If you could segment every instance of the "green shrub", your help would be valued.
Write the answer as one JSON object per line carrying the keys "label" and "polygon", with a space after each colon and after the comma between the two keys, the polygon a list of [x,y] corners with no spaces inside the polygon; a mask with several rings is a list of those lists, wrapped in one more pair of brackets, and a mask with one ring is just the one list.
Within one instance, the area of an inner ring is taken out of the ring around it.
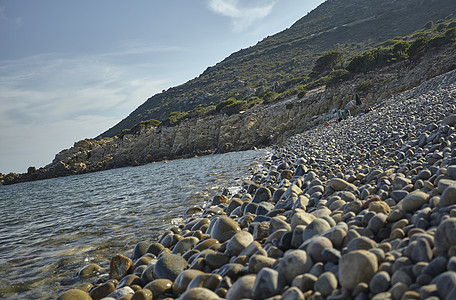
{"label": "green shrub", "polygon": [[445,33],[445,37],[450,41],[455,41],[456,39],[456,27],[452,27],[454,28],[448,29]]}
{"label": "green shrub", "polygon": [[331,72],[328,76],[329,78],[328,83],[331,84],[339,83],[349,79],[350,77],[350,73],[348,70],[344,69],[339,69]]}
{"label": "green shrub", "polygon": [[368,88],[372,86],[372,80],[368,79],[369,80],[366,80],[362,82],[356,86],[356,90],[360,91],[364,91],[368,89]]}
{"label": "green shrub", "polygon": [[442,46],[448,43],[449,41],[446,37],[442,36],[437,36],[439,37],[435,37],[429,40],[426,46],[427,49],[438,47]]}
{"label": "green shrub", "polygon": [[297,93],[298,98],[302,98],[306,95],[307,91],[307,90],[305,85],[300,85],[297,87],[298,95]]}
{"label": "green shrub", "polygon": [[123,138],[126,134],[131,134],[131,130],[129,129],[125,129],[123,130],[117,135],[119,138]]}
{"label": "green shrub", "polygon": [[424,25],[424,29],[425,29],[429,30],[427,29],[432,29],[433,25],[434,25],[433,22],[434,21],[429,21]]}
{"label": "green shrub", "polygon": [[262,97],[265,103],[269,103],[274,102],[277,98],[279,94],[275,92],[271,91],[267,92],[267,93],[262,96],[264,97]]}
{"label": "green shrub", "polygon": [[154,119],[149,119],[151,120],[142,121],[138,124],[141,125],[148,127],[156,127],[160,125],[162,123],[158,120]]}
{"label": "green shrub", "polygon": [[238,113],[241,111],[248,109],[248,106],[247,101],[243,101],[237,100],[233,97],[226,100],[220,102],[220,103],[216,105],[216,111],[225,113],[229,115],[233,114]]}
{"label": "green shrub", "polygon": [[414,58],[422,55],[423,54],[428,41],[428,40],[425,36],[421,36],[419,37],[413,41],[407,51],[408,56]]}
{"label": "green shrub", "polygon": [[161,123],[161,125],[166,126],[172,126],[176,125],[182,120],[186,113],[177,111],[173,112]]}
{"label": "green shrub", "polygon": [[332,71],[337,66],[339,66],[343,64],[344,60],[344,54],[342,51],[338,50],[334,50],[334,51],[327,52],[317,59],[313,68],[312,71],[315,75],[323,74],[323,73]]}

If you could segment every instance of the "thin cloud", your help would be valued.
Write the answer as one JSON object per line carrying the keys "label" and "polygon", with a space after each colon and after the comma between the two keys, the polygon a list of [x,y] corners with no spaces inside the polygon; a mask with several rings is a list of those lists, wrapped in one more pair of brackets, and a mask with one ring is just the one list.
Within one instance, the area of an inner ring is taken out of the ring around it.
{"label": "thin cloud", "polygon": [[234,31],[239,32],[243,31],[249,27],[257,21],[264,18],[270,14],[276,2],[275,0],[265,1],[251,1],[250,0],[248,4],[247,1],[235,0],[208,0],[208,5],[209,9],[218,14],[230,18],[233,26]]}
{"label": "thin cloud", "polygon": [[131,48],[110,53],[75,57],[56,53],[35,56],[17,60],[0,61],[0,139],[0,172],[25,172],[27,167],[33,165],[39,167],[51,162],[54,154],[65,148],[72,146],[73,142],[80,139],[96,136],[114,125],[154,94],[174,84],[175,79],[162,73],[160,67],[152,63],[119,64],[123,55],[145,54],[149,52],[156,53],[157,48],[142,47],[136,51]]}
{"label": "thin cloud", "polygon": [[19,27],[23,25],[23,17],[19,16],[15,17],[11,17],[7,15],[6,8],[5,6],[0,6],[0,20],[17,27]]}

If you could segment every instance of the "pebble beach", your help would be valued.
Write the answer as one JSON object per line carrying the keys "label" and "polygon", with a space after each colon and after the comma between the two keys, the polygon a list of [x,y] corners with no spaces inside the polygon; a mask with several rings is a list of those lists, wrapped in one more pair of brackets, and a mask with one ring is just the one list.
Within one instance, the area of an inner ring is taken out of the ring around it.
{"label": "pebble beach", "polygon": [[312,299],[456,299],[456,70],[432,79],[411,90],[383,100],[365,112],[339,122],[332,120],[327,127],[319,126],[290,138],[284,147],[273,146],[271,157],[253,169],[251,177],[244,181],[238,192],[216,195],[210,204],[188,208],[182,224],[170,227],[155,241],[142,241],[135,246],[130,256],[120,253],[112,257],[108,271],[93,263],[82,267],[77,274],[85,283],[60,295],[57,299],[135,299],[282,299],[287,300]]}

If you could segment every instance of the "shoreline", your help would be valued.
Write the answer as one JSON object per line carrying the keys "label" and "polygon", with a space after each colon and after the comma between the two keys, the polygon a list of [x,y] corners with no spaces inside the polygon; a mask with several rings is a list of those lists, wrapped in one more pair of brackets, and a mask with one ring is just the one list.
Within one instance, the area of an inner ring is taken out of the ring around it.
{"label": "shoreline", "polygon": [[456,70],[425,82],[413,89],[395,96],[374,110],[326,127],[317,127],[291,137],[283,147],[275,147],[271,158],[248,180],[244,180],[243,190],[234,195],[217,195],[208,208],[188,208],[185,224],[171,227],[154,243],[141,242],[136,245],[130,258],[120,254],[113,257],[108,271],[102,271],[94,264],[85,266],[79,273],[80,277],[92,278],[91,282],[63,293],[58,299],[113,299],[153,299],[199,299],[352,299],[451,298],[456,294],[456,134]]}

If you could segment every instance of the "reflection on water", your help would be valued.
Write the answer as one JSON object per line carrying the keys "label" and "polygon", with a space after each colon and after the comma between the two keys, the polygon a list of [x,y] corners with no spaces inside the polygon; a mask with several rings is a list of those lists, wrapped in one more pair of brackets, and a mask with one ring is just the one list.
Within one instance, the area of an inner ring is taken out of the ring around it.
{"label": "reflection on water", "polygon": [[63,291],[80,282],[74,276],[77,270],[88,263],[94,262],[108,270],[110,258],[118,252],[129,256],[135,244],[139,241],[152,241],[170,224],[171,220],[182,215],[186,208],[209,200],[224,187],[239,185],[241,178],[247,176],[249,166],[255,158],[265,154],[261,151],[247,151],[150,164],[145,166],[117,169],[94,173],[0,187],[0,298],[31,299],[45,299],[54,298]]}

